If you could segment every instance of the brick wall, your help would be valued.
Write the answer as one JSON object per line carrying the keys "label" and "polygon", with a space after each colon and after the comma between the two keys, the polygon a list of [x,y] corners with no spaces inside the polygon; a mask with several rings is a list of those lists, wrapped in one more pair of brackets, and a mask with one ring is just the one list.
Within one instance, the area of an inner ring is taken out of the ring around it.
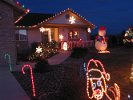
{"label": "brick wall", "polygon": [[4,55],[7,53],[11,55],[12,65],[14,66],[16,63],[16,51],[15,34],[14,19],[12,6],[11,8],[10,6],[6,4],[1,1],[0,2],[0,14],[2,17],[2,19],[0,21],[0,67],[8,67],[7,63],[4,58]]}

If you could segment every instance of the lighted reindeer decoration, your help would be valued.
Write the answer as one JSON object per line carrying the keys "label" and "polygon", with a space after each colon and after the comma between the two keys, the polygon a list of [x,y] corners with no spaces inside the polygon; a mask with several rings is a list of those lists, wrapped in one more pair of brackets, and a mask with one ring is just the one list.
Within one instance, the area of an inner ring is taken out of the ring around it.
{"label": "lighted reindeer decoration", "polygon": [[[107,82],[108,81],[110,80],[110,75],[108,72],[107,74],[102,63],[98,60],[91,59],[88,63],[86,72],[87,82],[87,89],[86,87],[87,94],[89,98],[89,99],[93,99],[100,100],[104,98],[105,97],[109,99],[110,100],[120,100],[120,90],[119,86],[115,83],[114,82],[114,86],[108,87]],[[94,63],[94,66],[97,68],[90,68],[92,67],[91,64],[92,63]],[[108,95],[110,94],[114,95],[112,96]]]}

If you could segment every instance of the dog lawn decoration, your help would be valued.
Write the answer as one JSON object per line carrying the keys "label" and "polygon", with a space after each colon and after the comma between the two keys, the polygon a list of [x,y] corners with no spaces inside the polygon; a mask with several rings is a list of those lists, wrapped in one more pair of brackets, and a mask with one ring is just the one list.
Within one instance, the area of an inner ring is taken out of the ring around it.
{"label": "dog lawn decoration", "polygon": [[[107,74],[102,63],[98,60],[91,59],[88,63],[87,68],[86,74],[87,80],[87,89],[86,87],[87,94],[89,98],[89,99],[93,99],[100,100],[104,98],[108,98],[108,100],[120,100],[120,90],[119,86],[115,83],[114,82],[114,86],[108,87],[107,83],[110,79],[110,75],[108,72]],[[92,68],[91,66],[91,63],[94,63],[94,67],[96,68]],[[110,94],[112,95],[109,95]]]}

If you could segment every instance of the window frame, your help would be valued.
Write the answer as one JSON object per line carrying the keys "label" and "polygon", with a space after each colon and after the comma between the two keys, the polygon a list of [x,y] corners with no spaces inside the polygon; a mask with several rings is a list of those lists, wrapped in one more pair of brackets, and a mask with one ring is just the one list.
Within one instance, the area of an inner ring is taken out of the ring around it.
{"label": "window frame", "polygon": [[[27,30],[25,29],[18,29],[20,30],[16,30],[15,35],[16,42],[17,41],[28,41],[28,37]],[[24,35],[26,38],[27,39],[21,39],[21,35],[22,35],[20,32],[21,31],[25,31],[26,35]],[[17,40],[17,36],[18,34],[18,38]]]}

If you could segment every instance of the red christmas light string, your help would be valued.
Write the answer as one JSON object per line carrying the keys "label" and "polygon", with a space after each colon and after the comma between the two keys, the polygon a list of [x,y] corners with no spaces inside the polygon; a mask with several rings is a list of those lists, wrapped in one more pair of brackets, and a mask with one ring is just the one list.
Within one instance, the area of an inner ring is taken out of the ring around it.
{"label": "red christmas light string", "polygon": [[32,87],[33,95],[35,98],[36,94],[35,88],[34,81],[33,73],[31,65],[27,64],[25,64],[22,68],[22,73],[25,74],[25,70],[24,70],[27,66],[30,70],[30,76],[32,83]]}

